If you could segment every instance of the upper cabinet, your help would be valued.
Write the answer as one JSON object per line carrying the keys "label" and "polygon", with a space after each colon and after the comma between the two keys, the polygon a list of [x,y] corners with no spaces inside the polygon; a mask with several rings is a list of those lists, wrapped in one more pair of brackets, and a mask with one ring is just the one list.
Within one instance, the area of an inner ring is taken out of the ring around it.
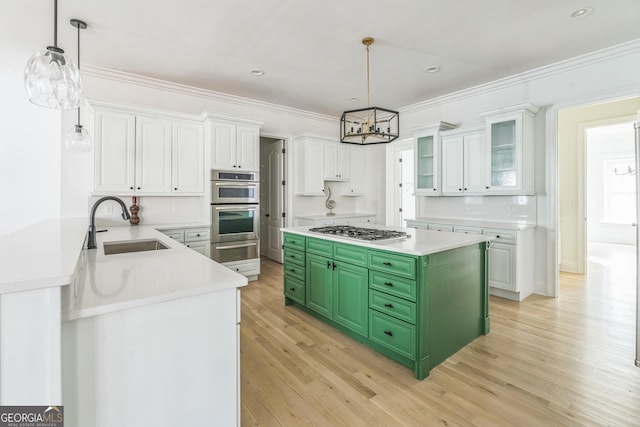
{"label": "upper cabinet", "polygon": [[259,171],[259,127],[255,126],[221,122],[210,122],[211,146],[211,169],[228,170]]}
{"label": "upper cabinet", "polygon": [[324,158],[324,181],[349,181],[350,157],[350,148],[345,144],[341,144],[334,141],[325,141]]}
{"label": "upper cabinet", "polygon": [[440,132],[447,130],[454,129],[456,126],[445,122],[440,122],[430,126],[414,130],[415,180],[415,194],[427,196],[440,196],[442,193],[440,182],[441,166],[441,137]]}
{"label": "upper cabinet", "polygon": [[486,170],[486,139],[483,127],[450,130],[442,133],[442,195],[481,195],[486,194],[487,183]]}
{"label": "upper cabinet", "polygon": [[324,196],[324,160],[325,141],[319,137],[308,135],[302,135],[294,137],[294,145],[295,159],[294,163],[295,191],[296,195],[309,196]]}
{"label": "upper cabinet", "polygon": [[487,194],[525,195],[534,193],[534,128],[535,116],[540,108],[532,104],[525,104],[492,111],[480,114],[485,119],[487,144],[486,148],[487,168],[488,179]]}
{"label": "upper cabinet", "polygon": [[347,186],[345,192],[341,195],[346,196],[365,196],[365,165],[367,164],[366,153],[367,147],[363,147],[356,145],[349,147],[349,181],[345,185]]}
{"label": "upper cabinet", "polygon": [[199,123],[176,120],[164,116],[147,114],[139,114],[120,109],[96,108],[95,121],[96,146],[94,156],[95,165],[94,188],[97,193],[113,193],[121,195],[135,194],[156,195],[187,194],[200,194],[204,191],[203,168],[203,147],[202,128]]}

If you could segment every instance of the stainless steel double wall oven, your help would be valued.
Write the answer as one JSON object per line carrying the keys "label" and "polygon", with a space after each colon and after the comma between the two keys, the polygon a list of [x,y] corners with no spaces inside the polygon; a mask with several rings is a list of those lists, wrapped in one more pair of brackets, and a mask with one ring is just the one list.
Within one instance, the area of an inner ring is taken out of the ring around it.
{"label": "stainless steel double wall oven", "polygon": [[224,171],[211,170],[211,258],[221,263],[259,258],[259,172]]}

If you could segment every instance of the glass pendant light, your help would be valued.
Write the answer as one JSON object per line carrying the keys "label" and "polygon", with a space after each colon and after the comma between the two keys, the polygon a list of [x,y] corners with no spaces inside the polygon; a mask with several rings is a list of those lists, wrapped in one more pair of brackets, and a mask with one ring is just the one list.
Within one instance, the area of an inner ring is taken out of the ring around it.
{"label": "glass pendant light", "polygon": [[24,78],[25,88],[29,96],[29,100],[33,103],[40,106],[59,109],[77,109],[82,99],[83,86],[78,67],[69,57],[64,54],[64,50],[57,46],[57,0],[54,0],[54,44],[41,51],[35,53],[29,60],[25,69]]}
{"label": "glass pendant light", "polygon": [[[77,108],[77,124],[72,127],[66,134],[64,140],[66,151],[82,153],[90,152],[92,148],[92,142],[89,134],[80,123],[80,104]],[[80,67],[80,29],[87,29],[87,24],[83,21],[76,19],[71,19],[70,24],[77,29],[77,39],[78,71]]]}

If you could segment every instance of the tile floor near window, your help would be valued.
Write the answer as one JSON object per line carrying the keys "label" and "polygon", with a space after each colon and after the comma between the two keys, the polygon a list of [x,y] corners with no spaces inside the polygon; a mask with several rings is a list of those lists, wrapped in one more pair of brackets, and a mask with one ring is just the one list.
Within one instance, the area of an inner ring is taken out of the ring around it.
{"label": "tile floor near window", "polygon": [[[241,358],[242,424],[266,426],[473,426],[640,425],[640,368],[635,367],[635,289],[628,283],[633,274],[624,253],[609,257],[610,249],[589,253],[589,276],[561,274],[560,297],[556,299],[533,295],[520,303],[494,297],[490,299],[491,333],[477,339],[437,367],[422,381],[415,380],[411,371],[343,335],[295,308],[285,307],[282,292],[282,265],[263,259],[260,280],[242,289]],[[625,272],[618,271],[620,261],[624,264]]]}

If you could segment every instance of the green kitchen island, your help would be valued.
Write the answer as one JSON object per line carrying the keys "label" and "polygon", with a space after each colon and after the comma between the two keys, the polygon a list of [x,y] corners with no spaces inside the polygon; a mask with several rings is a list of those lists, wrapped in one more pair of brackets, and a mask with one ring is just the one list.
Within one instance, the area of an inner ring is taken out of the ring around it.
{"label": "green kitchen island", "polygon": [[404,231],[410,235],[406,239],[370,241],[317,233],[308,226],[284,228],[284,288],[285,304],[301,309],[358,341],[413,370],[417,379],[423,379],[428,376],[430,370],[479,336],[489,333],[487,252],[492,236],[413,229],[402,229],[366,224],[367,228],[377,228]]}

